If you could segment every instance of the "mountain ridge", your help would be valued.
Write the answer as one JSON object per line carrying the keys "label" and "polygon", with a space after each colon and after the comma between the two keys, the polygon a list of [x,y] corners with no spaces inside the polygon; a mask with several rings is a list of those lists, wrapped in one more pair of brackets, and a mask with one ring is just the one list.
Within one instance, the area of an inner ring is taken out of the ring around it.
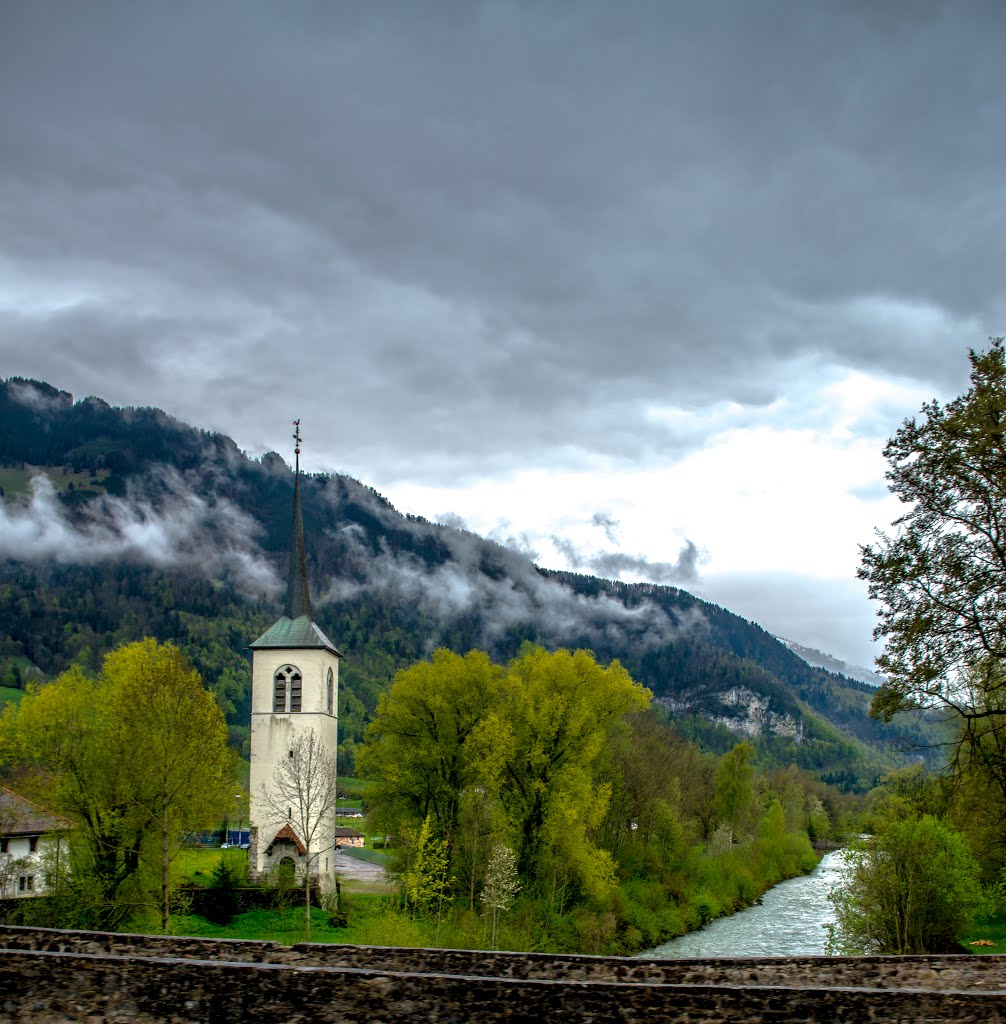
{"label": "mountain ridge", "polygon": [[883,676],[864,666],[852,664],[830,654],[789,639],[776,635],[776,639],[795,653],[809,664],[866,684],[876,688],[882,686],[886,681]]}
{"label": "mountain ridge", "polygon": [[[481,646],[498,659],[511,657],[523,642],[592,649],[602,661],[618,657],[654,694],[658,708],[714,750],[746,735],[756,740],[765,755],[863,786],[898,760],[887,745],[905,734],[868,718],[868,686],[812,666],[761,627],[674,586],[626,583],[535,566],[527,556],[459,528],[400,513],[372,487],[339,474],[303,474],[301,483],[312,592],[318,622],[348,656],[339,713],[346,760],[395,670],[443,645],[459,651]],[[154,408],[117,409],[92,396],[81,400],[44,382],[12,378],[0,385],[0,556],[0,608],[11,626],[0,640],[0,665],[28,661],[50,676],[74,660],[91,665],[130,628],[182,644],[228,711],[234,741],[241,742],[248,697],[246,645],[276,615],[288,548],[294,474],[275,452],[251,460],[228,436],[194,428]],[[40,614],[27,617],[19,602],[27,584]]]}

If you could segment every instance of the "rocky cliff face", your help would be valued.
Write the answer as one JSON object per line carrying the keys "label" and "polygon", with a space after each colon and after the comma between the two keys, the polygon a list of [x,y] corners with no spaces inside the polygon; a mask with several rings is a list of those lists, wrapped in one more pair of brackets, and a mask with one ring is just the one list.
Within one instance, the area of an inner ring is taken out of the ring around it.
{"label": "rocky cliff face", "polygon": [[[697,714],[706,718],[710,723],[722,725],[738,736],[753,739],[770,736],[786,737],[798,744],[804,739],[804,722],[795,714],[772,711],[770,698],[746,687],[735,686],[728,689],[690,698],[656,697],[655,702],[673,716],[683,714]],[[722,710],[716,711],[710,710],[710,703],[718,703]]]}

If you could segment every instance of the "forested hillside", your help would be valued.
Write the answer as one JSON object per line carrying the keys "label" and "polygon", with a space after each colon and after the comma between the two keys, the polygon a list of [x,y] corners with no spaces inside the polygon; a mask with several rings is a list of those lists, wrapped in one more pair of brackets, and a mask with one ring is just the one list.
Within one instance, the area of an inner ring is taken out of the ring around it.
{"label": "forested hillside", "polygon": [[[547,647],[589,647],[603,664],[617,657],[686,735],[722,753],[743,734],[768,762],[797,764],[849,789],[867,785],[898,758],[894,746],[908,725],[881,725],[867,716],[871,688],[811,666],[755,624],[671,586],[633,585],[539,568],[523,555],[461,530],[401,514],[371,488],[342,475],[307,475],[303,481],[303,510],[316,618],[345,654],[340,701],[343,766],[350,769],[356,744],[396,670],[444,646],[459,652],[481,647],[498,660],[512,658],[526,639]],[[289,535],[293,480],[291,470],[278,454],[250,460],[228,437],[197,430],[152,409],[116,409],[93,397],[80,401],[42,382],[11,379],[0,385],[0,685],[20,686],[35,673],[48,679],[75,661],[92,668],[115,645],[147,635],[181,644],[225,707],[236,746],[246,739],[250,696],[247,645],[277,616]]]}

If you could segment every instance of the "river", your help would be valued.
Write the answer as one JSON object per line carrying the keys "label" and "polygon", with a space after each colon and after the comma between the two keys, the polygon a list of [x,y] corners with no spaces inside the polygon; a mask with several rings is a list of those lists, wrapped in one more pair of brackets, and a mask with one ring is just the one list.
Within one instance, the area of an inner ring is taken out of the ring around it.
{"label": "river", "polygon": [[654,958],[781,956],[823,955],[827,935],[825,926],[835,918],[827,897],[830,890],[842,877],[846,869],[842,850],[825,855],[811,874],[783,881],[765,893],[761,903],[731,915],[717,919],[702,929],[674,939],[640,955]]}

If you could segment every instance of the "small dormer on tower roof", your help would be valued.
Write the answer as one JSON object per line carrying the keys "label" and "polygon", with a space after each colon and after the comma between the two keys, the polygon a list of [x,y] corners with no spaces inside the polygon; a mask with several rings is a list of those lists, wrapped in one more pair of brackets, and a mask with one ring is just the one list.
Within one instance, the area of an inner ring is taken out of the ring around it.
{"label": "small dormer on tower roof", "polygon": [[251,648],[276,648],[299,649],[324,647],[341,658],[341,653],[313,620],[307,574],[305,544],[301,505],[299,459],[301,438],[300,433],[300,420],[296,420],[294,437],[295,443],[295,478],[291,548],[286,602],[283,615],[261,636],[251,644]]}

